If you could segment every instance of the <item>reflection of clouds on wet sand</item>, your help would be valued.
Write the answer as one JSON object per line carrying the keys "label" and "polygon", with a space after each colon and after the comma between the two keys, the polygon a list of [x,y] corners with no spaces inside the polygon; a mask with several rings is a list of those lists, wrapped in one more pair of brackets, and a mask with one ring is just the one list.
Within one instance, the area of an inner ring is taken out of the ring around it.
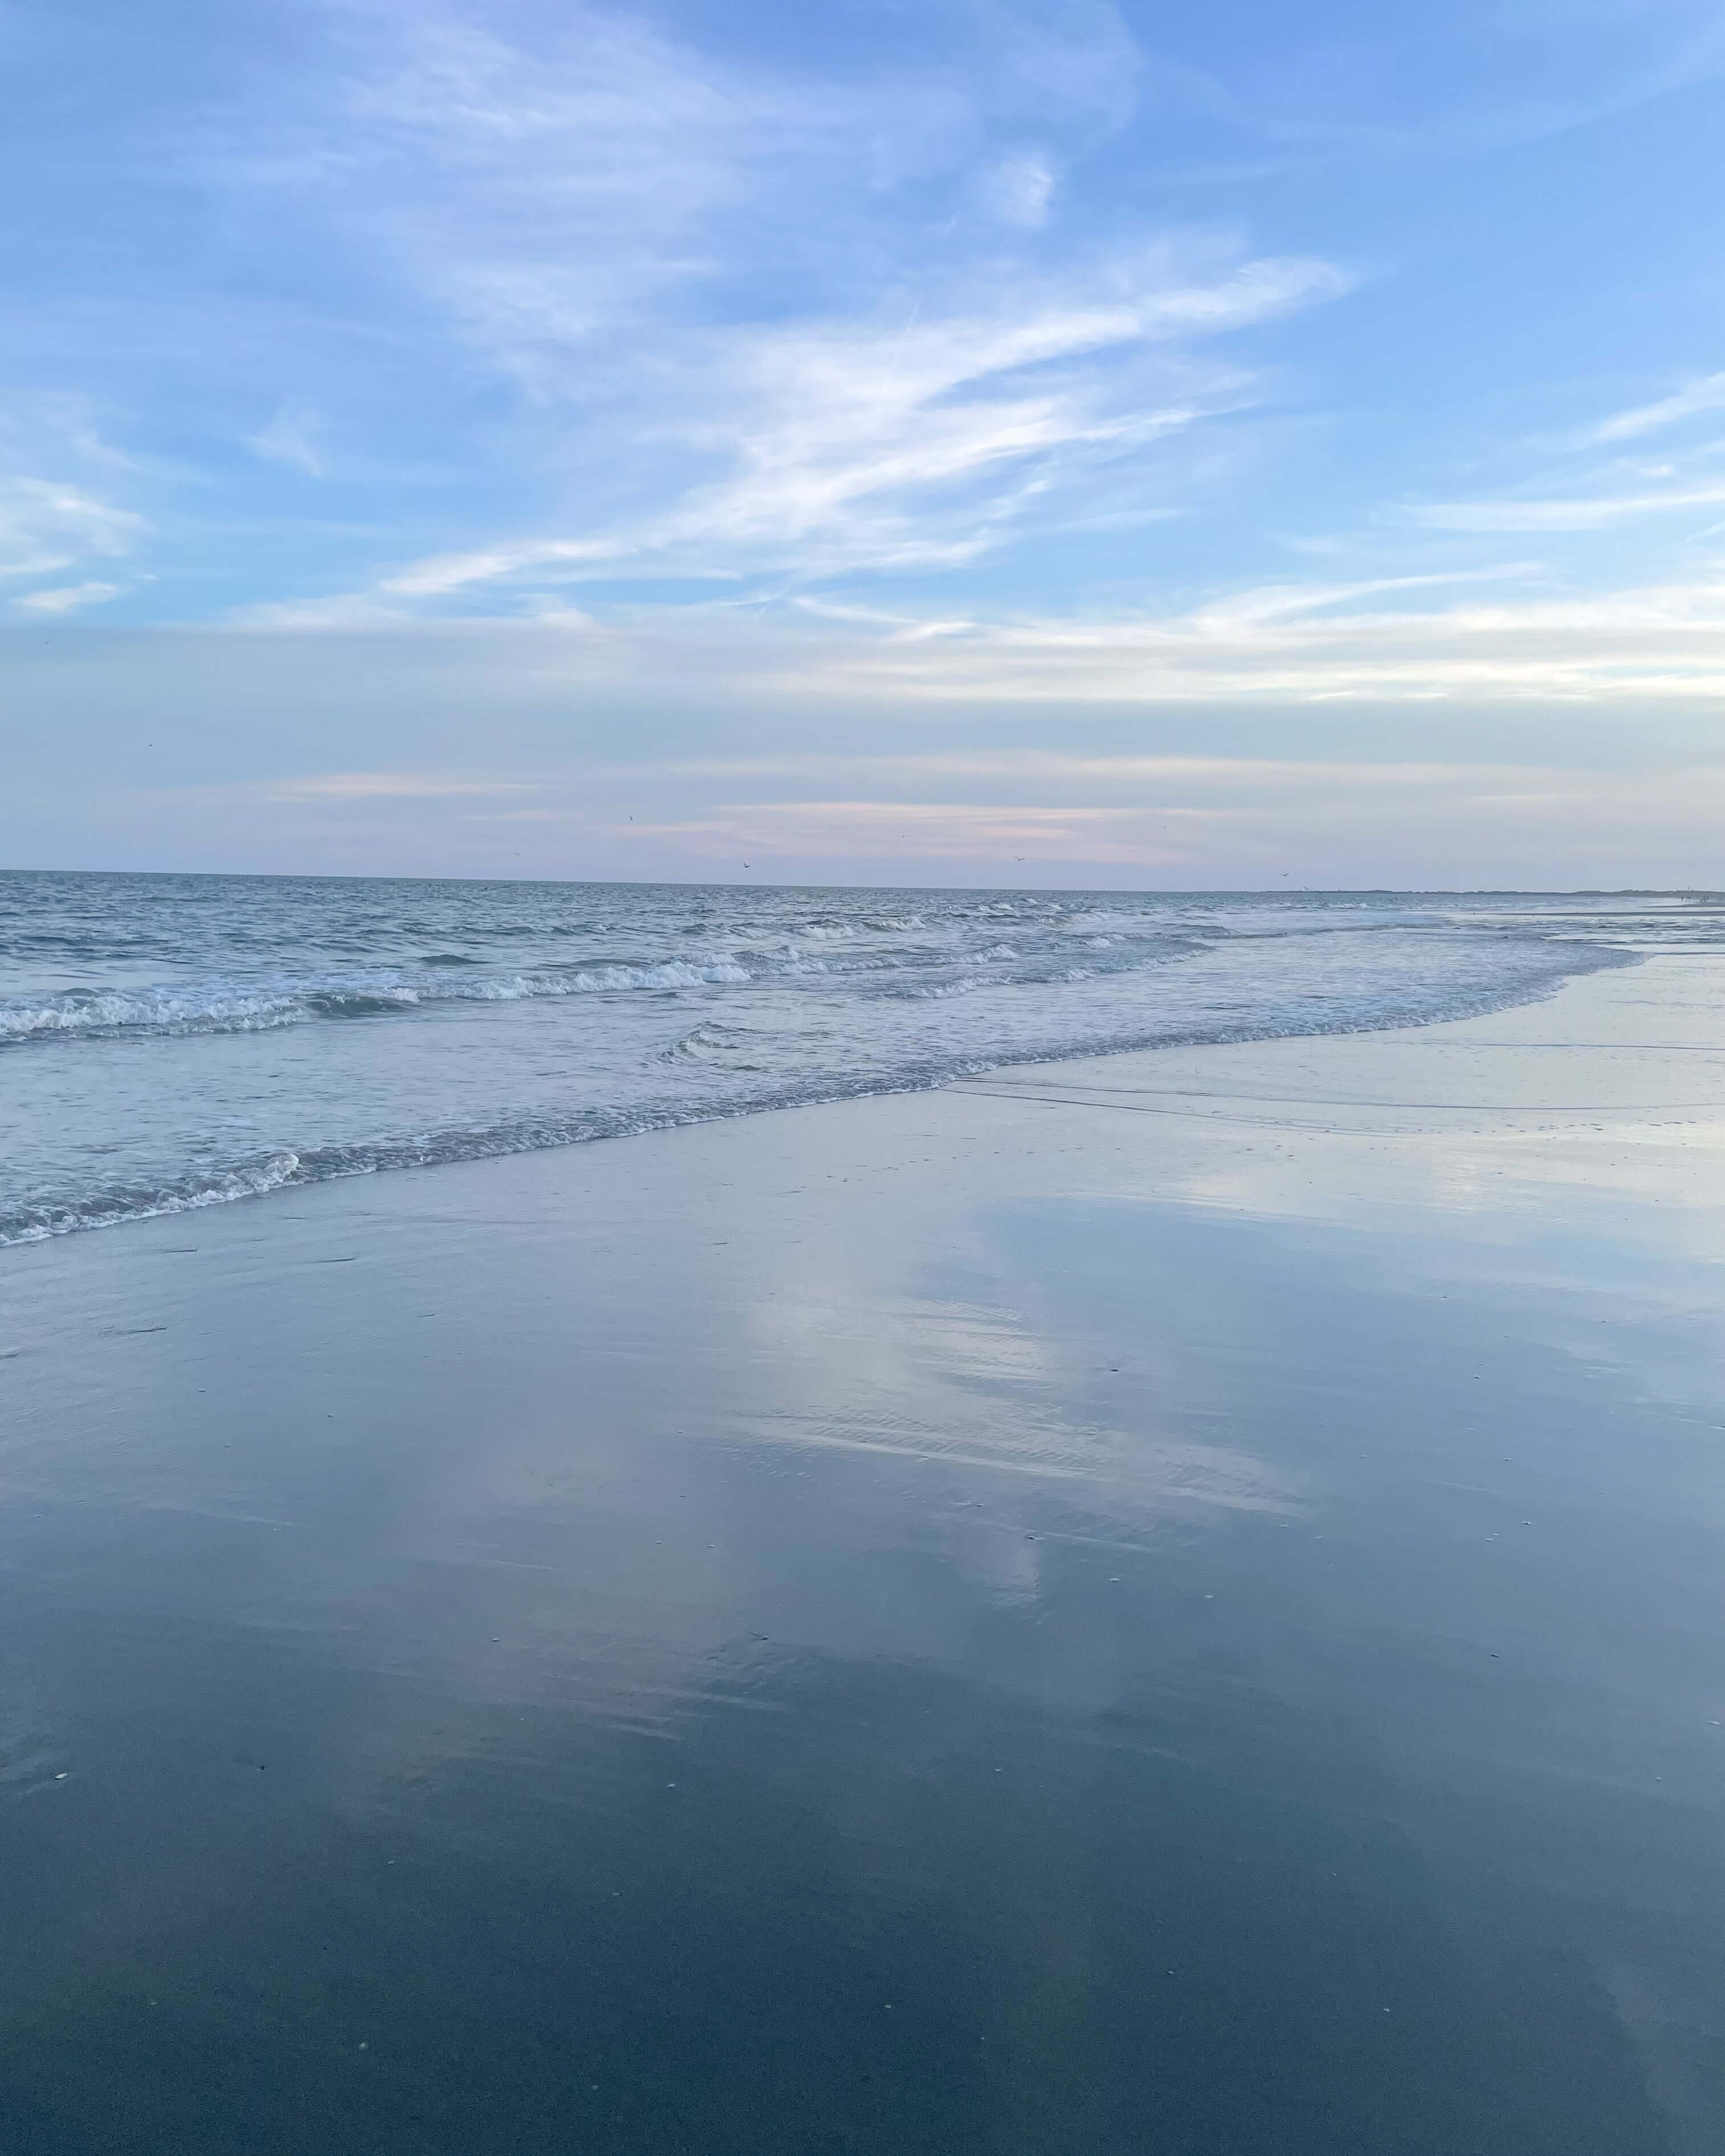
{"label": "reflection of clouds on wet sand", "polygon": [[1382,1035],[1167,1051],[1000,1075],[978,1086],[1055,1124],[1065,1114],[1118,1127],[1115,1186],[1122,1194],[1259,1217],[1378,1228],[1416,1220],[1428,1239],[1446,1219],[1489,1245],[1497,1223],[1506,1239],[1522,1243],[1554,1204],[1594,1223],[1601,1246],[1640,1240],[1707,1263],[1725,1258],[1725,1036],[1709,962],[1658,957],[1640,969],[1572,983],[1552,1002],[1435,1028]]}
{"label": "reflection of clouds on wet sand", "polygon": [[[778,1401],[743,1411],[737,1426],[744,1443],[844,1455],[916,1471],[911,1485],[865,1477],[837,1513],[839,1534],[889,1540],[940,1524],[951,1555],[970,1575],[1034,1581],[1039,1538],[1056,1535],[1055,1508],[1070,1532],[1116,1538],[1147,1532],[1157,1521],[1195,1507],[1285,1512],[1298,1502],[1291,1479],[1239,1445],[1188,1437],[1168,1405],[1171,1373],[1153,1369],[1159,1348],[1153,1337],[1135,1342],[1134,1383],[1109,1387],[1122,1350],[1049,1306],[1046,1283],[985,1209],[963,1213],[930,1252],[931,1238],[870,1238],[850,1209],[798,1245],[793,1276],[757,1294],[748,1311],[748,1332]],[[978,1509],[1002,1522],[1001,1532],[979,1537]]]}
{"label": "reflection of clouds on wet sand", "polygon": [[[970,2140],[857,2112],[857,2146],[1127,2148],[1161,2087],[1214,2121],[1260,2028],[1260,2123],[1302,2086],[1327,2092],[1308,2146],[1342,2145],[1331,2097],[1358,2089],[1359,2024],[1395,2045],[1389,2081],[1444,2094],[1511,2029],[1508,2082],[1568,2103],[1566,2148],[1664,2146],[1638,2061],[1695,2148],[1719,2146],[1717,2101],[1683,2062],[1717,2035],[1717,1223],[1723,1117],[1700,1116],[1710,1009],[1673,993],[1662,1060],[1622,1049],[1658,968],[1579,983],[1548,1007],[1427,1034],[1142,1056],[516,1161],[319,1190],[257,1232],[228,1214],[67,1243],[16,1267],[39,1434],[7,1453],[18,1504],[0,1517],[0,1578],[63,1632],[7,1748],[71,1763],[89,1847],[126,1854],[83,1875],[26,1845],[49,1804],[18,1811],[33,1997],[61,1998],[123,1961],[183,1962],[199,1999],[298,1938],[336,1938],[418,2097],[459,2051],[464,2088],[538,2071],[608,2094],[632,2059],[656,2092],[685,2064],[738,2116],[818,2054],[871,2091],[914,2079],[873,2047],[886,1999],[927,2043],[926,2086],[966,2091]],[[120,2025],[105,2008],[54,2024],[82,2072]],[[1495,2146],[1497,2080],[1442,2145]],[[43,1565],[33,1505],[52,1484],[63,1500]],[[1348,2146],[1426,2146],[1360,2119]],[[581,2145],[678,2146],[660,2112],[632,2140]]]}
{"label": "reflection of clouds on wet sand", "polygon": [[1250,1454],[1233,1448],[1135,1437],[1128,1432],[1094,1429],[1075,1432],[1066,1444],[1043,1430],[1000,1430],[957,1437],[947,1424],[865,1424],[854,1427],[835,1416],[820,1427],[788,1418],[779,1425],[755,1424],[754,1435],[762,1441],[839,1450],[1094,1486],[1114,1505],[1204,1504],[1255,1511],[1286,1511],[1297,1502],[1286,1480]]}

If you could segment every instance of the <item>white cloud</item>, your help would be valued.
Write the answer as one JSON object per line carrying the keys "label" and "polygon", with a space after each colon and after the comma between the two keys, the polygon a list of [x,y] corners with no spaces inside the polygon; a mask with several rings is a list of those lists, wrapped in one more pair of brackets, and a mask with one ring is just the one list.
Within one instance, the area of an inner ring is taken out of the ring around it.
{"label": "white cloud", "polygon": [[1553,599],[1455,605],[1420,611],[1340,611],[1326,598],[1302,613],[1278,593],[1274,608],[1257,610],[1239,599],[1221,608],[1199,608],[1183,615],[996,624],[934,643],[884,639],[797,675],[806,685],[897,696],[1048,702],[1214,703],[1333,700],[1590,702],[1715,699],[1725,695],[1725,583],[1715,582]]}
{"label": "white cloud", "polygon": [[50,614],[66,614],[117,596],[122,588],[110,583],[90,581],[75,586],[46,588],[15,598],[13,604],[20,608]]}
{"label": "white cloud", "polygon": [[[1346,700],[1378,705],[1540,703],[1612,706],[1714,701],[1725,696],[1725,579],[1553,595],[1539,572],[1512,567],[1464,575],[1268,587],[1221,594],[1183,608],[1076,617],[934,619],[910,615],[689,615],[680,624],[649,610],[615,632],[604,660],[614,679],[742,684],[774,700],[860,699],[911,711],[941,706],[1145,708],[1312,704]],[[1414,607],[1387,603],[1397,595],[1472,581],[1502,583],[1503,596]],[[572,682],[586,671],[579,645],[568,645],[563,660]]]}
{"label": "white cloud", "polygon": [[[1146,260],[1101,263],[1083,283],[1020,280],[973,305],[895,325],[855,320],[707,333],[657,374],[662,404],[634,416],[643,434],[729,464],[723,475],[675,490],[664,506],[601,531],[507,541],[409,563],[382,579],[377,590],[393,599],[426,600],[552,568],[572,574],[629,568],[732,577],[770,567],[809,575],[965,562],[1019,534],[1040,515],[1070,514],[1062,491],[1096,461],[1133,454],[1204,416],[1250,401],[1248,380],[1235,366],[1200,360],[1191,348],[1202,338],[1253,326],[1340,294],[1349,281],[1333,264],[1293,257],[1188,265],[1163,252]],[[1153,369],[1159,349],[1178,352]]]}
{"label": "white cloud", "polygon": [[[1180,797],[1281,799],[1296,795],[1437,788],[1477,791],[1485,786],[1523,783],[1527,773],[1513,766],[1398,760],[1347,763],[1312,757],[1256,757],[1168,754],[1111,754],[1004,747],[962,751],[933,749],[886,754],[830,752],[664,759],[642,764],[594,767],[588,776],[597,782],[685,779],[801,783],[846,788],[845,802],[875,799],[868,789],[927,792],[955,784],[1007,796],[1029,792],[1046,806],[1050,792],[1138,804]],[[778,803],[773,809],[806,804]]]}
{"label": "white cloud", "polygon": [[[644,19],[587,7],[475,7],[438,0],[338,0],[334,61],[289,94],[273,126],[203,133],[192,168],[228,192],[291,190],[302,221],[316,215],[408,311],[459,405],[471,405],[475,369],[508,391],[508,413],[451,445],[484,501],[436,542],[321,604],[438,612],[464,592],[517,606],[522,577],[797,575],[960,565],[1078,513],[1086,492],[1158,439],[1262,396],[1250,365],[1198,352],[1204,339],[1260,325],[1347,289],[1343,271],[1312,259],[1255,259],[1237,236],[1176,237],[1147,223],[1053,249],[1043,233],[1057,182],[1132,109],[1137,49],[1117,10],[1096,0],[981,0],[865,44],[866,64],[801,67],[734,40],[703,51]],[[256,454],[320,474],[326,456],[305,396],[294,393],[249,444]]]}
{"label": "white cloud", "polygon": [[143,527],[142,520],[75,486],[23,476],[0,477],[0,577],[13,578],[51,574],[92,556],[116,557],[126,552]]}
{"label": "white cloud", "polygon": [[413,599],[440,597],[475,586],[501,581],[523,571],[559,566],[596,565],[614,560],[627,548],[615,541],[600,540],[583,542],[556,541],[521,542],[461,553],[431,557],[412,564],[381,581],[377,591],[389,598]]}
{"label": "white cloud", "polygon": [[[1374,706],[1574,705],[1611,709],[1716,704],[1725,694],[1725,576],[1594,592],[1559,590],[1539,565],[1501,564],[1470,571],[1263,586],[1211,594],[1182,607],[1060,616],[952,615],[827,605],[655,606],[611,610],[603,621],[468,616],[438,628],[504,681],[528,679],[572,696],[601,683],[649,696],[667,713],[721,694],[781,710],[865,706],[916,714],[946,707],[1141,710],[1310,706],[1351,701]],[[365,616],[336,616],[305,626],[363,629]],[[408,637],[410,624],[373,620],[374,631]]]}
{"label": "white cloud", "polygon": [[1718,372],[1695,380],[1666,398],[1618,413],[1585,432],[1581,439],[1587,444],[1599,444],[1634,439],[1678,423],[1697,413],[1725,408],[1725,372]]}
{"label": "white cloud", "polygon": [[367,801],[382,799],[429,799],[505,796],[533,790],[527,783],[434,773],[341,772],[262,782],[250,790],[257,798],[280,802]]}
{"label": "white cloud", "polygon": [[[585,392],[593,366],[608,376],[618,358],[614,340],[664,305],[685,324],[705,295],[782,253],[820,286],[848,249],[862,242],[879,271],[883,205],[908,178],[973,159],[985,133],[977,88],[911,68],[850,81],[717,59],[638,19],[587,8],[502,11],[394,1],[345,11],[347,65],[325,102],[341,112],[336,126],[307,115],[299,127],[325,152],[300,168],[350,234],[381,249],[396,272],[449,311],[464,335],[533,395],[552,403]],[[208,154],[216,172],[274,183],[280,158],[232,141]]]}
{"label": "white cloud", "polygon": [[975,197],[984,213],[1007,225],[1034,229],[1046,225],[1059,176],[1054,162],[1043,151],[1026,150],[1012,153],[984,167],[975,180]]}
{"label": "white cloud", "polygon": [[[1224,862],[1235,875],[1270,877],[1290,860],[1470,860],[1621,859],[1658,838],[1701,855],[1714,850],[1725,811],[1725,768],[1703,765],[1632,773],[1578,770],[1546,765],[1416,764],[1214,758],[1137,759],[1136,784],[1124,798],[1115,759],[1101,759],[1083,780],[1093,798],[1069,803],[927,798],[940,784],[942,758],[920,772],[906,758],[907,783],[921,777],[922,798],[836,798],[726,803],[665,821],[592,826],[594,834],[673,847],[692,861],[804,862],[824,858],[942,865],[983,880],[1024,864],[1158,874],[1189,865],[1211,877]],[[1003,790],[1037,782],[1007,761],[995,779]],[[1649,851],[1646,873],[1664,864]]]}
{"label": "white cloud", "polygon": [[1374,706],[1578,705],[1617,710],[1716,703],[1725,696],[1725,574],[1596,591],[1563,588],[1541,564],[1502,563],[1461,571],[1249,587],[1198,598],[1184,606],[1057,615],[928,613],[816,603],[614,607],[603,617],[470,615],[422,626],[355,608],[321,616],[258,617],[254,629],[361,631],[404,639],[439,635],[501,683],[531,680],[572,696],[598,685],[649,696],[667,715],[722,694],[778,709],[864,706],[912,714],[945,707],[1147,710],[1309,706],[1350,701]]}
{"label": "white cloud", "polygon": [[[1281,879],[1412,884],[1718,883],[1725,777],[1708,722],[1725,692],[1725,587],[1620,592],[1603,603],[1545,596],[1373,593],[1335,603],[1335,587],[1313,588],[1311,607],[1199,605],[1147,619],[963,625],[920,641],[889,623],[643,610],[632,632],[491,619],[333,634],[146,631],[116,647],[99,638],[31,639],[14,656],[18,694],[60,712],[51,795],[12,788],[3,804],[14,845],[49,802],[64,828],[132,834],[141,857],[388,873],[733,875],[742,860],[796,879],[1241,885]],[[247,726],[212,726],[176,790],[152,758],[116,766],[113,710],[159,732],[167,717],[220,720],[242,698]],[[435,742],[473,745],[472,714],[485,714],[487,761],[441,759]],[[1553,726],[1552,707],[1566,704],[1628,722]]]}
{"label": "white cloud", "polygon": [[1479,501],[1422,505],[1412,512],[1418,521],[1433,529],[1482,533],[1590,531],[1640,517],[1664,515],[1725,503],[1725,485],[1629,494],[1611,494],[1566,499]]}
{"label": "white cloud", "polygon": [[304,405],[285,404],[279,408],[264,427],[247,439],[247,446],[262,459],[297,470],[312,478],[326,476],[326,459],[318,439],[319,431],[316,417]]}
{"label": "white cloud", "polygon": [[942,802],[839,800],[742,803],[686,821],[646,824],[641,834],[650,838],[692,839],[723,852],[747,848],[763,857],[878,854],[907,859],[1070,858],[1077,852],[1096,862],[1176,859],[1166,848],[1150,850],[1117,809],[1093,807],[1055,808]]}
{"label": "white cloud", "polygon": [[[1499,0],[1454,0],[1443,10],[1379,10],[1357,33],[1339,35],[1320,11],[1287,9],[1265,16],[1210,74],[1161,51],[1147,55],[1146,73],[1153,89],[1191,113],[1281,151],[1283,164],[1345,157],[1359,163],[1539,141],[1639,106],[1725,73],[1725,30],[1712,0],[1545,0],[1505,8]],[[1210,162],[1197,169],[1225,172],[1227,166]],[[1247,177],[1265,168],[1243,162]]]}

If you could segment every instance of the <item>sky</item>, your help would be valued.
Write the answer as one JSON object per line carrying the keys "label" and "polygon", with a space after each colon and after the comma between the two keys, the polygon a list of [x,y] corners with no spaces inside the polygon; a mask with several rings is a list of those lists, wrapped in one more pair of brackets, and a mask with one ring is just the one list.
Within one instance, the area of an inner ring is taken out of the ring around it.
{"label": "sky", "polygon": [[0,0],[8,118],[0,166],[0,865],[39,867],[1145,888],[1725,886],[1725,14],[1714,0],[1310,1],[749,0],[629,8],[543,0]]}

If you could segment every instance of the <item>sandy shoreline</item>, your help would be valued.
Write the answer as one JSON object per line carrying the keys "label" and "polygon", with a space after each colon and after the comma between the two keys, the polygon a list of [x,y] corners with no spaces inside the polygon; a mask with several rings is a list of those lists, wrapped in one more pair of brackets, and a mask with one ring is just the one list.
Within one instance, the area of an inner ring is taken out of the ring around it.
{"label": "sandy shoreline", "polygon": [[0,1759],[0,2061],[18,2148],[485,2149],[1712,2150],[1725,2141],[1725,1912],[1719,1270],[1725,1240],[1725,967],[1666,957],[1574,982],[1546,1004],[1421,1030],[1111,1057],[606,1143],[320,1188],[2,1253],[0,1619],[11,1648]]}

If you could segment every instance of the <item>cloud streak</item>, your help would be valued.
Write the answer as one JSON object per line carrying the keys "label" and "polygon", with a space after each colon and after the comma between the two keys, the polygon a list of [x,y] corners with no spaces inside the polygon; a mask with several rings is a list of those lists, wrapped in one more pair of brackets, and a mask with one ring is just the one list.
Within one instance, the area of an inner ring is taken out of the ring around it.
{"label": "cloud streak", "polygon": [[[571,697],[628,690],[676,708],[703,696],[762,700],[776,710],[856,708],[882,715],[970,706],[1061,711],[1105,706],[1144,711],[1359,704],[1384,709],[1525,704],[1630,711],[1640,706],[1707,706],[1725,696],[1725,574],[1587,593],[1564,593],[1540,564],[1508,563],[1446,573],[1261,586],[1209,593],[1187,608],[1059,615],[947,614],[830,606],[640,605],[611,609],[604,623],[478,616],[410,628],[356,611],[328,618],[327,634],[457,638],[482,678],[539,683]],[[249,634],[280,633],[280,624],[262,621]]]}
{"label": "cloud streak", "polygon": [[61,572],[92,557],[112,558],[128,553],[144,528],[142,519],[75,485],[22,475],[0,478],[0,578],[33,578]]}
{"label": "cloud streak", "polygon": [[[726,759],[547,774],[536,782],[472,782],[450,805],[470,850],[503,863],[529,859],[545,872],[732,876],[746,862],[752,878],[797,880],[838,863],[861,879],[1200,888],[1307,880],[1331,882],[1339,855],[1353,863],[1352,880],[1442,888],[1507,878],[1510,885],[1635,880],[1633,863],[1651,839],[1665,845],[1666,884],[1708,881],[1725,814],[1725,763],[1662,762],[1644,771],[1579,770],[1550,763],[1183,756],[1120,757],[1040,752]],[[418,831],[416,775],[332,773],[261,788],[191,788],[149,796],[157,819],[219,812],[232,829],[284,815],[299,844],[360,845],[386,862]],[[636,783],[675,780],[693,792],[680,812],[625,817],[619,806]],[[761,782],[839,790],[736,793]]]}
{"label": "cloud streak", "polygon": [[[1673,838],[1706,844],[1725,810],[1725,767],[1691,767],[1625,777],[1544,767],[1274,765],[1219,760],[1178,778],[1171,775],[1148,800],[1060,806],[955,799],[821,799],[728,803],[691,818],[619,829],[601,824],[595,834],[673,844],[692,855],[766,863],[839,856],[914,863],[1070,865],[1151,875],[1197,861],[1210,874],[1219,860],[1265,871],[1338,842],[1357,850],[1365,831],[1376,829],[1377,840],[1455,846],[1488,833],[1526,848],[1532,838],[1548,846],[1586,832],[1585,844],[1631,818],[1656,829],[1669,817]],[[1667,803],[1680,788],[1683,806],[1671,816]]]}
{"label": "cloud streak", "polygon": [[[1380,706],[1538,703],[1616,708],[1707,703],[1725,695],[1725,578],[1555,596],[1539,569],[1509,565],[1495,572],[1260,588],[1218,594],[1185,609],[1052,617],[926,616],[860,610],[637,609],[615,617],[604,634],[494,620],[466,623],[464,633],[485,639],[498,672],[562,683],[571,696],[600,681],[673,700],[696,690],[769,700],[775,709],[851,706],[909,711],[959,706],[1065,710],[1110,704],[1126,711],[1358,702]],[[1457,585],[1493,587],[1491,600],[1446,596]],[[1409,606],[1414,593],[1438,603]]]}
{"label": "cloud streak", "polygon": [[22,610],[48,615],[65,615],[118,597],[122,587],[102,581],[90,581],[74,586],[42,588],[15,598],[13,604]]}
{"label": "cloud streak", "polygon": [[1436,530],[1492,534],[1591,532],[1629,521],[1717,506],[1725,502],[1725,482],[1715,485],[1562,499],[1486,501],[1425,505],[1414,512],[1420,522]]}
{"label": "cloud streak", "polygon": [[1615,413],[1584,433],[1581,439],[1587,444],[1599,444],[1636,439],[1664,429],[1699,414],[1725,409],[1725,371],[1696,379],[1666,398]]}
{"label": "cloud streak", "polygon": [[[650,514],[608,531],[498,542],[480,550],[414,562],[380,580],[379,596],[418,602],[548,571],[579,574],[629,568],[709,576],[791,571],[804,580],[846,572],[962,563],[1021,534],[1039,513],[1067,513],[1075,465],[1132,456],[1247,395],[1237,370],[1187,368],[1177,384],[1120,369],[1122,357],[1245,328],[1342,293],[1349,280],[1330,264],[1296,259],[1251,259],[1204,278],[1157,259],[1104,265],[1086,287],[1016,292],[1012,303],[901,325],[819,324],[707,336],[671,382],[670,409],[639,422],[660,441],[680,434],[694,452],[731,444],[730,470]],[[696,374],[706,386],[692,419],[678,417]]]}
{"label": "cloud streak", "polygon": [[888,636],[793,675],[804,690],[896,697],[1050,704],[1102,702],[1149,707],[1177,703],[1510,701],[1611,705],[1717,699],[1725,694],[1725,581],[1565,598],[1451,606],[1420,611],[1340,611],[1319,592],[1303,609],[1279,591],[1259,610],[1247,601],[1170,616],[980,624],[935,641]]}

